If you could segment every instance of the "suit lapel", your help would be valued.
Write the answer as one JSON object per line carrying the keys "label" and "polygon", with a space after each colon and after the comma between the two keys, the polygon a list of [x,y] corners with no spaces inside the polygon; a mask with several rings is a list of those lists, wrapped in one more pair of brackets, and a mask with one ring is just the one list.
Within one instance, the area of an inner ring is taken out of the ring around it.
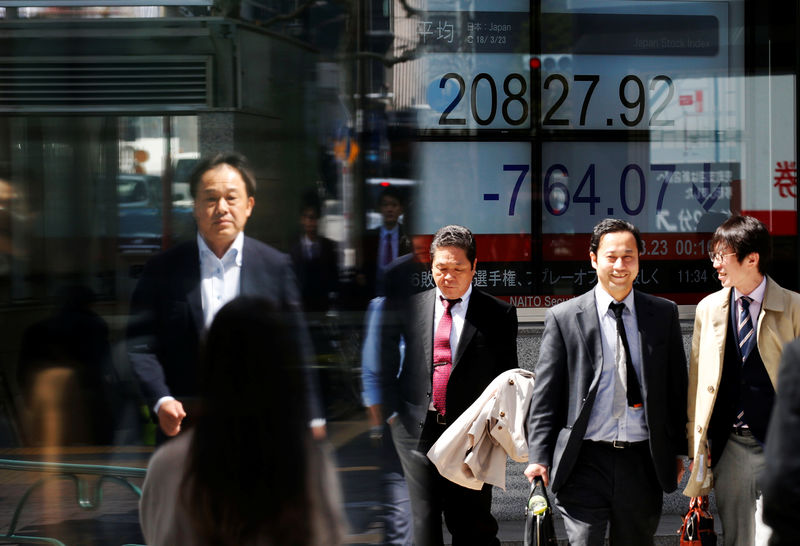
{"label": "suit lapel", "polygon": [[187,276],[187,286],[186,299],[196,326],[198,333],[203,330],[205,321],[202,307],[201,284],[201,279],[199,253],[199,249],[195,241],[190,247],[186,260]]}
{"label": "suit lapel", "polygon": [[600,373],[602,369],[602,341],[599,321],[595,299],[593,290],[580,297],[582,298],[576,315],[576,319],[578,323],[578,334],[584,342],[586,351],[588,355],[593,355],[591,362],[592,370],[594,375],[591,384],[590,391],[595,389],[599,381]]}
{"label": "suit lapel", "polygon": [[643,296],[638,291],[634,291],[634,301],[639,342],[642,383],[642,396],[646,401],[653,359],[654,348],[657,340],[654,334],[658,329],[664,325],[663,321],[658,321],[654,314],[654,310],[650,301]]}
{"label": "suit lapel", "polygon": [[730,316],[731,306],[730,307],[732,288],[727,288],[717,293],[720,299],[713,305],[710,317],[710,323],[714,339],[718,340],[718,358],[717,369],[718,377],[721,376],[724,359],[724,354],[729,322],[731,318]]}
{"label": "suit lapel", "polygon": [[246,262],[245,258],[248,254],[248,249],[250,249],[251,243],[250,239],[248,237],[244,237],[242,249],[242,264],[240,274],[240,280],[239,295],[249,295],[250,293],[251,287],[255,286],[254,269],[246,267]]}
{"label": "suit lapel", "polygon": [[424,358],[429,374],[432,374],[433,348],[433,324],[435,289],[432,289],[422,294],[415,300],[417,307],[414,314],[419,322],[421,335],[421,344]]}
{"label": "suit lapel", "polygon": [[476,331],[475,321],[475,317],[480,315],[480,300],[481,296],[474,287],[470,298],[463,327],[455,353],[453,360],[453,369],[457,365],[467,348]]}
{"label": "suit lapel", "polygon": [[588,385],[587,390],[579,395],[586,399],[575,420],[573,428],[582,436],[585,431],[597,391],[602,370],[603,355],[602,348],[602,339],[594,292],[593,289],[580,297],[575,318],[577,325],[577,334],[583,342],[585,354],[590,357],[588,362],[579,369],[580,378],[576,378],[576,385]]}

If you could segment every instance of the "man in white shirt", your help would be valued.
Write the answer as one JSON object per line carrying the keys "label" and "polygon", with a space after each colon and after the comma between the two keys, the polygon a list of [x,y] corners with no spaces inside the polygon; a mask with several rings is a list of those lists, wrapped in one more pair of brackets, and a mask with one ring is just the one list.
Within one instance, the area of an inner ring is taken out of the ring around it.
{"label": "man in white shirt", "polygon": [[[241,294],[261,296],[291,315],[297,324],[298,342],[307,347],[307,333],[301,316],[298,292],[288,257],[274,249],[244,235],[243,230],[254,206],[255,180],[243,156],[232,153],[206,158],[199,163],[190,180],[190,189],[195,201],[193,214],[199,230],[196,239],[178,245],[151,259],[146,265],[132,297],[131,316],[127,333],[129,358],[149,406],[156,417],[161,431],[166,437],[178,434],[197,394],[197,363],[199,343],[218,310],[226,303]],[[308,371],[308,387],[312,403],[308,410],[317,436],[324,436],[324,418],[318,403],[315,382]]]}

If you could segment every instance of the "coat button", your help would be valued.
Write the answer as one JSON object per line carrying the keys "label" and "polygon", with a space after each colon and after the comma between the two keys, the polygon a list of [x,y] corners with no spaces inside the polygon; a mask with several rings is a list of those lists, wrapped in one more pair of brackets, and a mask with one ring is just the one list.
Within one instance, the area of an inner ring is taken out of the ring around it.
{"label": "coat button", "polygon": [[713,394],[715,390],[713,386],[708,386],[708,388],[707,389],[709,393]]}
{"label": "coat button", "polygon": [[696,430],[697,430],[698,433],[702,433],[702,426],[697,426]]}
{"label": "coat button", "polygon": [[508,382],[510,385],[514,385],[514,381],[513,379],[509,379]]}
{"label": "coat button", "polygon": [[502,430],[503,427],[502,426],[498,426],[498,430]]}
{"label": "coat button", "polygon": [[505,412],[501,411],[499,414],[500,417],[505,417]]}

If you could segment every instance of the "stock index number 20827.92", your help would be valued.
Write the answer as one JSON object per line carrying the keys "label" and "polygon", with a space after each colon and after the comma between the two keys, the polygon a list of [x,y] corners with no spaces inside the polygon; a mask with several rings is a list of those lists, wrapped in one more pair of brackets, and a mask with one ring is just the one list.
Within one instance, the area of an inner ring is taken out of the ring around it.
{"label": "stock index number 20827.92", "polygon": [[[553,72],[542,79],[542,128],[571,127],[589,129],[627,129],[672,128],[675,124],[668,111],[676,94],[676,87],[671,78],[663,74],[652,77],[647,84],[637,75],[626,75],[619,78],[603,78],[596,74],[575,74],[570,77]],[[528,126],[530,109],[529,104],[528,81],[522,73],[512,72],[504,76],[493,71],[485,71],[472,76],[449,71],[438,78],[438,87],[442,94],[437,126],[456,128],[460,127],[523,128]],[[615,90],[605,83],[611,79]]]}
{"label": "stock index number 20827.92", "polygon": [[[647,86],[648,92],[642,78],[636,75],[626,75],[617,82],[612,80],[611,85],[616,85],[617,89],[616,97],[601,76],[596,74],[573,74],[571,80],[565,75],[556,73],[545,76],[542,84],[543,90],[542,127],[576,126],[581,127],[612,128],[621,126],[625,129],[657,127],[665,128],[674,126],[674,120],[665,116],[665,111],[675,97],[675,86],[672,79],[666,75],[657,75],[651,78]],[[646,112],[650,112],[649,116],[645,119]],[[599,87],[602,92],[596,93]],[[598,95],[600,99],[593,101]],[[603,125],[602,117],[606,118]]]}

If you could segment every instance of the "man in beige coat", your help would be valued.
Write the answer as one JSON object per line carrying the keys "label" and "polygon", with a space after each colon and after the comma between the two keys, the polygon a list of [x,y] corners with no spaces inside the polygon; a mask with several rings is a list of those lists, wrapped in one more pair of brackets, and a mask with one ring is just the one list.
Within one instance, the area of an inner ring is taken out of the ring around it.
{"label": "man in beige coat", "polygon": [[710,257],[723,288],[703,299],[697,306],[690,358],[687,437],[693,460],[691,475],[684,494],[691,497],[706,494],[714,486],[726,546],[766,544],[770,532],[756,512],[760,503],[760,490],[757,480],[764,466],[763,448],[777,384],[778,369],[784,345],[800,335],[800,295],[782,288],[766,274],[771,258],[771,238],[765,226],[755,218],[737,215],[726,220],[715,232],[710,243]]}

